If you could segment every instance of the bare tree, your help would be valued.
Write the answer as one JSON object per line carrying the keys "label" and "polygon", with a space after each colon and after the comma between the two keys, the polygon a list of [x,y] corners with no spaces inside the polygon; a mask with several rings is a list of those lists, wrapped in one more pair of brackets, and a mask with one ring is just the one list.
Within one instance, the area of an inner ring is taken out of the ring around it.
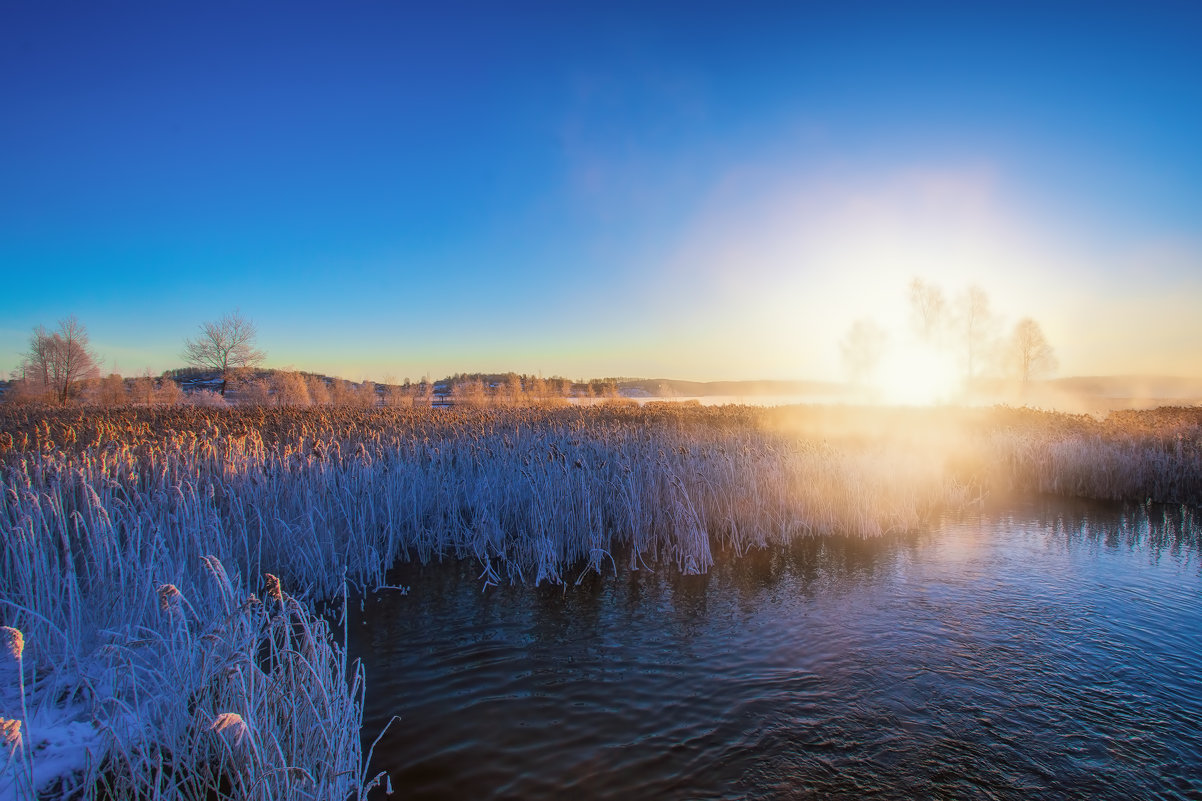
{"label": "bare tree", "polygon": [[923,341],[929,344],[935,344],[947,325],[947,304],[941,288],[916,277],[911,281],[909,288],[909,297],[911,309],[911,322],[916,332]]}
{"label": "bare tree", "polygon": [[265,353],[255,348],[257,333],[254,323],[241,315],[238,310],[214,322],[208,322],[201,325],[201,334],[194,339],[186,340],[183,358],[192,366],[219,371],[222,381],[220,393],[224,397],[227,384],[232,373],[240,370],[259,366],[265,358]]}
{"label": "bare tree", "polygon": [[1058,365],[1053,349],[1047,340],[1040,325],[1030,317],[1025,317],[1016,324],[1007,343],[1007,359],[1011,369],[1025,391],[1032,379],[1054,372]]}
{"label": "bare tree", "polygon": [[878,324],[869,319],[860,319],[855,321],[840,343],[842,361],[852,383],[860,387],[867,385],[880,362],[883,355],[887,335]]}
{"label": "bare tree", "polygon": [[99,375],[98,359],[90,346],[89,337],[85,328],[73,315],[60,323],[54,336],[57,352],[57,370],[54,377],[56,390],[60,403],[65,403],[68,399],[72,383],[79,380],[95,377]]}
{"label": "bare tree", "polygon": [[965,372],[965,390],[971,390],[976,374],[977,368],[981,365],[988,350],[995,325],[995,321],[989,306],[988,296],[980,287],[974,284],[967,289],[957,300],[955,315],[956,331],[959,338]]}
{"label": "bare tree", "polygon": [[73,316],[60,321],[56,331],[49,333],[40,326],[35,329],[30,341],[30,350],[24,355],[23,371],[27,380],[39,385],[42,394],[53,401],[62,404],[70,398],[74,384],[81,380],[96,377],[99,373],[96,355],[90,347],[88,335],[85,328]]}
{"label": "bare tree", "polygon": [[49,393],[51,386],[51,371],[54,360],[54,345],[52,335],[46,331],[44,327],[39,325],[35,328],[30,341],[30,349],[26,355],[23,367],[26,380],[40,386],[43,392]]}

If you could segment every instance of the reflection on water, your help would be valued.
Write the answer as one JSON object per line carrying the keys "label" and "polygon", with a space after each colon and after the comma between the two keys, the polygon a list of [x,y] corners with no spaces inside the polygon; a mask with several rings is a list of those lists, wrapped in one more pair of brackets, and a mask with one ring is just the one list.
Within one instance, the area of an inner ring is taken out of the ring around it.
{"label": "reflection on water", "polygon": [[367,620],[352,632],[352,651],[366,660],[369,691],[365,733],[370,741],[393,713],[402,717],[377,748],[374,767],[387,769],[405,798],[1112,798],[1201,798],[1202,782],[1202,563],[1195,520],[1181,509],[1123,508],[1043,500],[948,523],[928,534],[869,541],[826,540],[722,562],[706,577],[644,571],[588,579],[574,588],[482,587],[469,566],[414,568],[403,579],[413,590],[369,601]]}

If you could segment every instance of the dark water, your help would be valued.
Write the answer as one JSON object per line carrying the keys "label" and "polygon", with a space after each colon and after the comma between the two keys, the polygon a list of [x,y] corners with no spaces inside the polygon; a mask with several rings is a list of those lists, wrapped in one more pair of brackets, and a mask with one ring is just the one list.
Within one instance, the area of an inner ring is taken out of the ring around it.
{"label": "dark water", "polygon": [[1202,798],[1202,566],[1197,525],[1182,509],[1097,507],[1042,500],[946,525],[928,534],[875,541],[815,541],[792,550],[724,561],[707,577],[625,571],[572,588],[482,588],[472,571],[447,564],[410,572],[411,592],[368,601],[368,621],[352,632],[352,652],[364,658],[369,679],[366,730],[371,740],[393,713],[402,717],[376,749],[375,767],[388,769],[401,798],[422,799],[983,798]]}

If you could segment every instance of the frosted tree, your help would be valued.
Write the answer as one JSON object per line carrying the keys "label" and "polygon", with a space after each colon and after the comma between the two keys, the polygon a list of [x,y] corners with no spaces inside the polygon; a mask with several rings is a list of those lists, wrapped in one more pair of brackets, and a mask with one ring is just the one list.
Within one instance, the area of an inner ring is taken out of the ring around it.
{"label": "frosted tree", "polygon": [[266,355],[255,347],[257,332],[253,323],[236,311],[215,322],[202,323],[199,335],[193,339],[186,340],[183,357],[191,366],[218,371],[222,382],[220,392],[223,397],[231,375],[238,371],[259,366]]}
{"label": "frosted tree", "polygon": [[143,406],[149,406],[154,402],[155,386],[155,380],[146,371],[143,375],[132,380],[130,387],[130,398],[133,403]]}
{"label": "frosted tree", "polygon": [[325,378],[318,376],[312,375],[307,378],[306,384],[310,401],[313,405],[329,405],[332,401],[330,387]]}
{"label": "frosted tree", "polygon": [[273,374],[272,380],[275,403],[280,406],[309,406],[312,402],[308,384],[303,375],[294,371],[280,371]]}
{"label": "frosted tree", "polygon": [[273,404],[272,385],[266,378],[246,380],[237,385],[237,396],[240,403],[249,406],[268,406]]}
{"label": "frosted tree", "polygon": [[1038,322],[1029,317],[1025,317],[1016,324],[1007,342],[1006,349],[1007,362],[1011,372],[1025,391],[1031,380],[1047,375],[1055,371],[1058,365],[1054,352]]}
{"label": "frosted tree", "polygon": [[31,386],[48,395],[51,389],[51,371],[55,360],[54,353],[54,344],[52,335],[39,325],[35,328],[30,340],[29,351],[25,354],[22,369],[23,377]]}
{"label": "frosted tree", "polygon": [[988,296],[980,287],[974,284],[957,298],[954,314],[954,327],[964,367],[965,389],[970,391],[977,373],[989,351],[996,322],[990,307]]}
{"label": "frosted tree", "polygon": [[365,379],[354,389],[354,405],[365,408],[373,408],[379,405],[380,401],[380,397],[375,383]]}
{"label": "frosted tree", "polygon": [[948,307],[942,289],[936,285],[928,283],[916,277],[909,284],[909,299],[911,310],[911,324],[921,340],[928,344],[937,344],[948,324]]}
{"label": "frosted tree", "polygon": [[86,329],[73,316],[60,321],[56,330],[51,333],[40,326],[35,329],[30,341],[30,349],[24,356],[22,368],[26,381],[30,382],[44,398],[62,404],[67,402],[79,381],[99,376],[98,360],[90,345]]}
{"label": "frosted tree", "polygon": [[183,403],[186,398],[184,392],[177,382],[169,376],[165,375],[159,379],[154,392],[153,402],[157,404],[168,405],[178,405]]}
{"label": "frosted tree", "polygon": [[112,407],[124,405],[131,401],[124,378],[117,373],[113,373],[98,381],[92,390],[91,396],[98,405]]}
{"label": "frosted tree", "polygon": [[356,394],[354,385],[349,381],[339,378],[333,378],[329,385],[329,401],[332,405],[342,407],[356,405]]}

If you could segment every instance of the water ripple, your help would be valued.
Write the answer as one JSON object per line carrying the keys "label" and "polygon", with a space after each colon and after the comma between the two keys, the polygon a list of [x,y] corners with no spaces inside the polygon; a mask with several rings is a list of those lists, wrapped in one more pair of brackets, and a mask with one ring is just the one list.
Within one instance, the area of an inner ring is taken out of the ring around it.
{"label": "water ripple", "polygon": [[352,637],[352,651],[364,659],[369,679],[367,740],[395,713],[402,718],[377,748],[375,768],[386,768],[405,798],[727,799],[884,798],[1202,798],[1202,579],[1197,532],[1176,530],[1171,512],[1044,501],[971,520],[950,521],[930,534],[867,542],[830,540],[720,563],[708,576],[682,577],[647,570],[587,581],[577,589],[502,587],[483,593],[467,571],[445,565],[412,570],[410,595],[377,599]]}

